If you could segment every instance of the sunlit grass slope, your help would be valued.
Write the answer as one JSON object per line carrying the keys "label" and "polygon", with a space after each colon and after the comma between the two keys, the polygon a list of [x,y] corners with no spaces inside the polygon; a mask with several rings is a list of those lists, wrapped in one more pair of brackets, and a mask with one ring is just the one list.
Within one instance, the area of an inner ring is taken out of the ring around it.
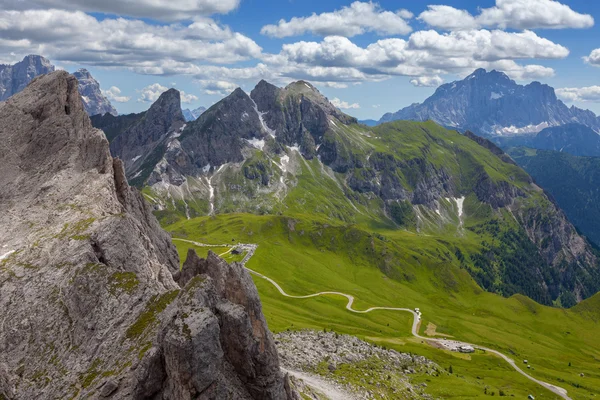
{"label": "sunlit grass slope", "polygon": [[[570,310],[542,306],[519,294],[508,298],[485,292],[473,281],[457,254],[469,254],[478,250],[479,241],[473,232],[446,231],[439,234],[421,235],[406,231],[329,222],[308,217],[260,216],[244,214],[230,214],[178,222],[166,228],[176,237],[210,244],[255,243],[260,246],[247,266],[274,279],[290,294],[301,295],[324,291],[339,291],[356,296],[355,308],[363,309],[374,306],[421,308],[424,316],[420,334],[429,323],[435,324],[439,333],[499,350],[520,362],[526,358],[532,367],[531,374],[537,378],[566,388],[573,399],[588,399],[600,394],[600,302],[597,295]],[[428,383],[428,392],[442,398],[484,398],[502,393],[524,398],[531,393],[538,399],[551,399],[557,397],[518,374],[500,359],[489,354],[461,355],[435,349],[410,336],[411,319],[409,314],[384,311],[361,315],[345,311],[346,299],[334,296],[300,300],[285,298],[267,281],[255,277],[269,326],[274,331],[305,328],[329,329],[362,337],[379,344],[429,357],[445,368],[453,366],[453,373],[437,377],[417,376],[414,381]],[[194,245],[176,240],[181,255]]]}

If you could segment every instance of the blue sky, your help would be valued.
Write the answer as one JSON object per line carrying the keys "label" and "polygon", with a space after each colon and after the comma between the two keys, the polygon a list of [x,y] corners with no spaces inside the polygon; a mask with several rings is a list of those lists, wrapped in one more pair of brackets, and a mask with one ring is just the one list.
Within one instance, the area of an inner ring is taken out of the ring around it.
{"label": "blue sky", "polygon": [[[0,61],[13,62],[30,53],[44,54],[57,65],[71,71],[84,66],[98,79],[121,114],[146,110],[162,89],[174,87],[185,92],[183,108],[212,105],[238,85],[248,92],[262,78],[280,85],[302,78],[310,81],[345,111],[362,119],[379,117],[383,114],[423,100],[434,92],[437,85],[464,77],[477,67],[502,70],[521,83],[538,80],[559,89],[559,95],[568,103],[600,113],[600,49],[600,27],[600,2],[578,0],[439,0],[427,2],[381,0],[375,3],[332,0],[206,0],[157,2],[141,0],[131,9],[117,0],[33,0],[26,3],[16,0],[0,0]],[[443,9],[428,8],[430,4],[445,5]]]}

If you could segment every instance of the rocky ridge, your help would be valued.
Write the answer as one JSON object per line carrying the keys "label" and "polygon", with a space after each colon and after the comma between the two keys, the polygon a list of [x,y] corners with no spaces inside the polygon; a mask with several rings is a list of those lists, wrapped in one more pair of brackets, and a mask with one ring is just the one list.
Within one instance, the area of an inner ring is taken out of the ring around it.
{"label": "rocky ridge", "polygon": [[[140,129],[132,136],[132,124],[111,143],[112,152],[125,158],[129,182],[146,188],[144,192],[163,222],[168,225],[180,219],[220,213],[247,212],[256,214],[309,213],[348,223],[367,218],[413,231],[437,233],[454,230],[458,236],[467,235],[466,229],[479,235],[497,235],[496,229],[500,225],[507,235],[500,247],[488,248],[493,241],[481,240],[482,254],[472,258],[480,265],[470,271],[483,288],[507,294],[524,293],[545,304],[550,304],[568,290],[579,300],[589,296],[599,287],[598,261],[589,244],[579,235],[560,210],[502,150],[488,140],[447,130],[432,122],[398,121],[368,129],[337,109],[309,83],[300,81],[281,89],[262,80],[249,94],[238,89],[180,130],[169,127],[174,117],[183,124],[178,99],[174,95],[170,114],[162,112],[162,126],[154,137],[150,129]],[[529,254],[527,261],[517,257],[498,268],[495,260],[509,258],[511,254]],[[476,213],[483,213],[485,222],[476,227],[469,219]],[[144,150],[143,143],[150,143],[153,150]],[[121,141],[134,140],[126,145],[117,145]],[[128,154],[120,153],[118,148],[127,149]],[[526,279],[520,270],[528,270]]]}
{"label": "rocky ridge", "polygon": [[228,265],[212,253],[204,262],[191,254],[182,271],[194,270],[184,282],[181,278],[178,256],[168,234],[161,230],[142,196],[127,184],[122,162],[111,157],[105,135],[92,127],[79,95],[77,79],[62,70],[36,79],[25,90],[0,105],[0,139],[9,151],[0,153],[0,226],[0,305],[3,310],[3,322],[0,326],[0,397],[11,400],[19,398],[206,399],[290,399],[294,396],[280,371],[272,337],[266,326],[256,290],[250,278],[240,265]]}
{"label": "rocky ridge", "polygon": [[86,112],[91,116],[98,115],[110,114],[115,116],[119,115],[117,111],[102,92],[98,82],[91,74],[88,70],[81,68],[72,74],[78,79],[79,85],[79,91],[82,97],[82,98]]}
{"label": "rocky ridge", "polygon": [[434,121],[443,126],[463,131],[470,130],[480,135],[489,136],[516,136],[537,133],[545,128],[570,123],[577,123],[587,126],[600,134],[600,118],[590,111],[568,106],[558,99],[553,88],[547,85],[536,82],[523,86],[516,83],[502,72],[478,69],[463,80],[441,85],[435,93],[421,104],[417,103],[393,113],[386,114],[380,119],[379,124],[396,120]]}

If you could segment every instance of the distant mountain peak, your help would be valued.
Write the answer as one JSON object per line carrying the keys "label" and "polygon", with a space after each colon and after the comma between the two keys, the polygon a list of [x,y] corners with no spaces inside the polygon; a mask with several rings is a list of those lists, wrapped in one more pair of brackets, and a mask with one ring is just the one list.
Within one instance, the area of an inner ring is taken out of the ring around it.
{"label": "distant mountain peak", "polygon": [[28,85],[31,80],[40,75],[46,74],[55,70],[55,68],[48,59],[39,55],[28,55],[21,61],[13,65],[0,65],[0,101],[4,101],[13,95],[23,90]]}
{"label": "distant mountain peak", "polygon": [[107,113],[114,115],[118,115],[117,111],[106,97],[101,91],[99,83],[86,68],[82,68],[73,73],[73,74],[77,79],[79,83],[79,91],[83,100],[86,112],[91,116],[99,114],[103,115]]}
{"label": "distant mountain peak", "polygon": [[470,130],[479,135],[490,136],[503,136],[529,134],[534,134],[545,128],[574,122],[581,123],[600,133],[600,120],[592,112],[573,107],[568,107],[558,99],[552,86],[535,81],[525,86],[518,84],[502,72],[494,70],[477,69],[463,80],[445,84],[439,87],[433,95],[420,104],[414,104],[395,113],[388,113],[381,118],[380,123],[396,120],[412,120],[421,121],[432,120],[441,125],[463,131]]}

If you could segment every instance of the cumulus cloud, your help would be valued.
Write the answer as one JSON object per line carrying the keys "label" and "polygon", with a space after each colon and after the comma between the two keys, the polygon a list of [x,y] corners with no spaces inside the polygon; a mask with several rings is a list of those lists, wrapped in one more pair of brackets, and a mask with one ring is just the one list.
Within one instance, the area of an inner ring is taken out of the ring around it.
{"label": "cumulus cloud", "polygon": [[[151,103],[155,102],[159,97],[163,93],[170,89],[157,83],[151,85],[147,86],[142,89],[138,90],[139,94],[138,102],[147,102]],[[187,94],[183,91],[179,91],[182,104],[183,103],[190,103],[198,100],[197,96],[191,94]]]}
{"label": "cumulus cloud", "polygon": [[319,85],[325,87],[337,89],[344,89],[348,87],[348,84],[340,82],[319,82]]}
{"label": "cumulus cloud", "polygon": [[112,66],[145,69],[151,73],[160,71],[151,69],[163,61],[187,62],[231,63],[259,57],[262,49],[250,38],[219,25],[207,18],[202,18],[187,26],[179,24],[165,25],[150,24],[143,21],[120,18],[108,18],[99,20],[92,16],[79,11],[52,10],[0,11],[0,53],[19,52],[23,54],[32,53],[43,54],[54,60],[101,66]]}
{"label": "cumulus cloud", "polygon": [[210,95],[227,96],[236,89],[239,85],[226,81],[202,80],[198,80],[198,82],[202,86],[204,94]]}
{"label": "cumulus cloud", "polygon": [[417,87],[435,87],[439,86],[443,83],[443,79],[441,77],[437,76],[422,76],[424,77],[419,77],[411,79],[410,82],[413,85]]}
{"label": "cumulus cloud", "polygon": [[130,101],[131,97],[125,96],[121,96],[121,91],[118,87],[114,86],[113,86],[106,90],[101,90],[102,94],[109,100],[113,102],[122,103],[124,103]]}
{"label": "cumulus cloud", "polygon": [[349,6],[336,11],[319,14],[313,14],[308,17],[295,17],[288,21],[281,19],[277,25],[266,25],[261,30],[261,34],[281,38],[302,35],[306,33],[310,33],[321,36],[339,35],[349,37],[363,34],[367,32],[374,32],[381,35],[404,35],[409,33],[413,30],[406,21],[414,16],[408,10],[402,10],[395,12],[383,10],[377,3],[355,1]]}
{"label": "cumulus cloud", "polygon": [[338,98],[333,98],[330,102],[331,102],[331,104],[340,109],[360,109],[360,104],[356,103],[351,104],[345,101],[343,101]]}
{"label": "cumulus cloud", "polygon": [[140,93],[138,100],[138,102],[155,102],[159,98],[162,93],[167,91],[168,88],[157,83],[155,83],[137,91]]}
{"label": "cumulus cloud", "polygon": [[417,18],[432,27],[439,29],[451,31],[458,30],[468,30],[477,29],[481,26],[472,15],[467,10],[460,10],[450,6],[442,5],[429,5],[427,10],[421,13]]}
{"label": "cumulus cloud", "polygon": [[198,100],[199,99],[197,96],[190,94],[185,93],[184,91],[180,91],[181,101],[183,103],[191,103]]}
{"label": "cumulus cloud", "polygon": [[567,102],[600,102],[600,86],[589,86],[591,87],[573,88],[562,88],[556,89],[557,96]]}
{"label": "cumulus cloud", "polygon": [[600,48],[598,49],[593,50],[589,56],[584,57],[584,61],[592,65],[600,67]]}
{"label": "cumulus cloud", "polygon": [[485,27],[490,28],[511,29],[543,29],[590,28],[595,24],[592,16],[576,12],[566,5],[554,0],[497,0],[494,7],[481,9],[480,14],[475,17],[465,10],[460,10],[450,6],[440,5],[432,5],[425,11],[419,15],[418,19],[435,28],[445,30],[467,30]]}
{"label": "cumulus cloud", "polygon": [[[538,36],[533,31],[512,32],[480,30],[453,32],[443,34],[431,30],[415,32],[406,40],[398,38],[383,39],[362,48],[345,37],[335,36],[326,37],[320,42],[300,42],[283,45],[281,52],[275,55],[265,55],[264,60],[283,74],[294,78],[321,81],[354,82],[381,80],[391,76],[412,76],[417,84],[425,84],[424,80],[419,81],[419,77],[432,77],[444,74],[467,74],[476,68],[497,69],[505,72],[516,80],[553,76],[554,70],[538,65],[519,65],[514,60],[542,58],[554,59],[567,57],[569,49]],[[431,79],[427,84],[435,84]]]}
{"label": "cumulus cloud", "polygon": [[167,1],[145,0],[139,0],[133,1],[125,0],[30,0],[26,1],[18,0],[2,0],[2,8],[6,10],[16,10],[46,8],[89,11],[125,16],[148,18],[164,21],[188,20],[198,16],[203,16],[215,14],[225,14],[239,7],[240,0],[171,0]]}

